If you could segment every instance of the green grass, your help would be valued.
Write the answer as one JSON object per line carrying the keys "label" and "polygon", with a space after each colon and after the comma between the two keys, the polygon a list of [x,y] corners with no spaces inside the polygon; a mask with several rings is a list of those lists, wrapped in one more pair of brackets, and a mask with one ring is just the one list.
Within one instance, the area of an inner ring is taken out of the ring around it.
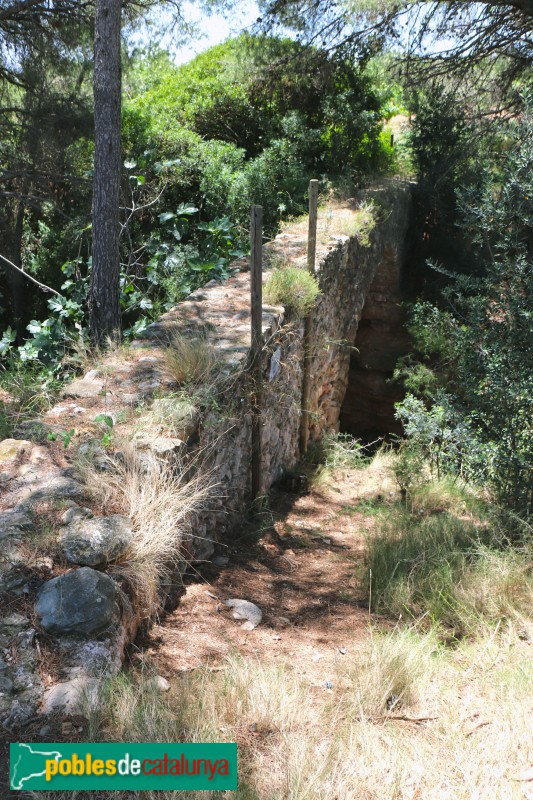
{"label": "green grass", "polygon": [[267,280],[263,288],[263,295],[265,302],[275,305],[283,305],[287,311],[297,317],[304,317],[310,312],[314,305],[319,292],[318,282],[307,270],[281,263],[272,273]]}
{"label": "green grass", "polygon": [[511,543],[497,514],[483,507],[479,500],[447,482],[435,482],[413,493],[410,510],[399,504],[384,510],[376,520],[376,529],[367,539],[367,560],[364,577],[373,610],[386,613],[398,618],[402,616],[415,619],[425,616],[429,622],[455,637],[473,634],[481,628],[502,621],[517,620],[532,610],[533,600],[532,552],[525,540]]}

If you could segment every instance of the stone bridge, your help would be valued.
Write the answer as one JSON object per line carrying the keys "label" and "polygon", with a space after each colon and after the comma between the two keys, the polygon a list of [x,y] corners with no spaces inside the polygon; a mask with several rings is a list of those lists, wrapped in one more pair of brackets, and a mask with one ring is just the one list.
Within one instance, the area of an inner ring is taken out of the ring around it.
{"label": "stone bridge", "polygon": [[[109,469],[109,437],[120,458],[126,442],[134,442],[137,453],[175,464],[186,479],[205,480],[212,486],[207,502],[188,519],[182,535],[181,566],[211,559],[218,536],[229,533],[250,502],[251,418],[248,366],[250,345],[250,282],[245,259],[234,266],[240,270],[223,284],[211,282],[147,328],[143,339],[111,353],[85,375],[66,388],[59,403],[40,419],[23,422],[10,439],[0,442],[0,539],[2,546],[0,586],[5,614],[0,623],[0,721],[16,729],[36,712],[72,707],[82,688],[91,692],[102,672],[119,670],[124,647],[134,636],[143,612],[125,588],[116,569],[140,535],[133,519],[97,505],[79,464],[89,457],[102,474]],[[322,219],[317,241],[317,277],[321,291],[316,304],[312,353],[309,431],[311,441],[339,428],[371,435],[389,430],[395,391],[386,381],[397,355],[405,349],[400,301],[404,246],[410,211],[410,187],[397,183],[365,194],[379,212],[375,226],[364,235],[350,233],[352,209],[349,204],[333,213],[333,221]],[[263,492],[298,462],[302,387],[303,321],[289,318],[282,307],[263,306]],[[167,344],[178,331],[187,334],[200,330],[206,335],[218,363],[217,378],[192,391],[178,383],[168,367]],[[276,259],[306,265],[306,225],[294,225],[265,247],[265,280]],[[57,671],[48,671],[46,651],[53,650]],[[336,214],[347,232],[333,234]],[[64,433],[72,431],[72,441],[64,448]]]}

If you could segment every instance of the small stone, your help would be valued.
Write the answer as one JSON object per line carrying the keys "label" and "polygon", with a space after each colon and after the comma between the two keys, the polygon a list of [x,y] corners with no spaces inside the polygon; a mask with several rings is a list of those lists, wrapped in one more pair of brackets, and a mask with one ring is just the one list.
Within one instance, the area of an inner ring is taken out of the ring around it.
{"label": "small stone", "polygon": [[85,636],[97,633],[108,627],[112,622],[115,605],[116,586],[113,580],[107,575],[87,567],[82,568],[59,576],[45,583],[38,594],[35,609],[41,625],[49,633],[59,635],[71,634]]}
{"label": "small stone", "polygon": [[217,555],[213,557],[212,562],[215,565],[221,567],[226,567],[229,563],[230,560],[228,556],[221,555]]}
{"label": "small stone", "polygon": [[14,636],[29,626],[29,621],[27,617],[17,613],[12,613],[0,619],[0,634]]}
{"label": "small stone", "polygon": [[75,505],[67,509],[62,516],[61,520],[63,525],[68,525],[73,522],[79,519],[88,518],[93,517],[93,512],[88,508]]}
{"label": "small stone", "polygon": [[33,563],[37,568],[45,569],[51,571],[53,568],[54,563],[52,558],[48,556],[41,556],[37,557]]}
{"label": "small stone", "polygon": [[113,515],[106,517],[96,517],[89,519],[75,519],[61,536],[60,541],[67,560],[71,563],[87,566],[95,566],[115,560],[124,554],[130,545],[133,537],[133,529],[130,521],[127,517],[120,515]]}
{"label": "small stone", "polygon": [[96,455],[104,455],[105,453],[104,449],[95,441],[90,441],[81,443],[78,448],[78,455],[85,457],[92,457]]}
{"label": "small stone", "polygon": [[234,619],[244,619],[248,621],[241,627],[246,630],[252,630],[258,625],[259,625],[262,619],[262,610],[256,605],[246,600],[240,599],[232,599],[224,601],[224,605],[233,608],[233,614],[232,615]]}
{"label": "small stone", "polygon": [[168,680],[161,675],[157,675],[147,681],[151,687],[161,692],[166,692],[170,690],[170,684]]}

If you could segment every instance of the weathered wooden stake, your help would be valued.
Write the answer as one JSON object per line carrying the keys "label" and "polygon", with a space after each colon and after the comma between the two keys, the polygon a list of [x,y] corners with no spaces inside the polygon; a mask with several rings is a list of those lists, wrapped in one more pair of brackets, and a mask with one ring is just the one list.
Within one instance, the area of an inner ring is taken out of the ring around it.
{"label": "weathered wooden stake", "polygon": [[[313,312],[311,309],[304,322],[304,337],[303,344],[304,354],[300,435],[300,455],[304,455],[307,451],[309,427],[309,404],[310,392],[311,348],[313,336]],[[316,246],[317,220],[318,192],[318,180],[312,179],[309,185],[309,215],[308,238],[307,270],[313,275],[315,274]]]}
{"label": "weathered wooden stake", "polygon": [[253,502],[261,495],[262,483],[262,340],[262,220],[263,212],[262,207],[253,205],[251,211],[251,230],[250,234],[251,248],[251,259],[250,263],[251,279],[251,375],[253,384],[251,401],[252,405],[252,461],[251,465],[252,475],[252,485],[251,489]]}

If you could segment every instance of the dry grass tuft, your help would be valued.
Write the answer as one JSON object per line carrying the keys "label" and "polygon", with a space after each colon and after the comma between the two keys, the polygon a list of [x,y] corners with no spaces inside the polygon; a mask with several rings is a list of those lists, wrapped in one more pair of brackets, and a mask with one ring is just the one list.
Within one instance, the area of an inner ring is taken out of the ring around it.
{"label": "dry grass tuft", "polygon": [[[322,206],[318,209],[317,230],[317,243],[323,245],[327,244],[331,237],[344,236],[356,237],[362,246],[369,246],[371,233],[377,223],[378,209],[375,202],[362,202],[356,209],[330,204]],[[300,218],[287,222],[283,227],[291,233],[307,235],[308,229],[308,216],[304,215]]]}
{"label": "dry grass tuft", "polygon": [[80,468],[89,491],[105,513],[110,508],[129,517],[133,524],[135,535],[132,544],[120,561],[113,565],[113,572],[126,582],[144,616],[150,617],[159,609],[160,587],[181,565],[180,548],[185,537],[190,537],[192,518],[209,497],[212,489],[208,478],[199,476],[183,480],[175,466],[146,453],[141,454],[129,443],[124,442],[118,456],[108,456],[108,469],[97,471],[89,460],[81,464]]}
{"label": "dry grass tuft", "polygon": [[178,383],[196,384],[209,379],[214,370],[216,363],[215,352],[205,333],[199,331],[189,335],[179,332],[174,333],[170,343],[164,352],[164,365],[169,376]]}

